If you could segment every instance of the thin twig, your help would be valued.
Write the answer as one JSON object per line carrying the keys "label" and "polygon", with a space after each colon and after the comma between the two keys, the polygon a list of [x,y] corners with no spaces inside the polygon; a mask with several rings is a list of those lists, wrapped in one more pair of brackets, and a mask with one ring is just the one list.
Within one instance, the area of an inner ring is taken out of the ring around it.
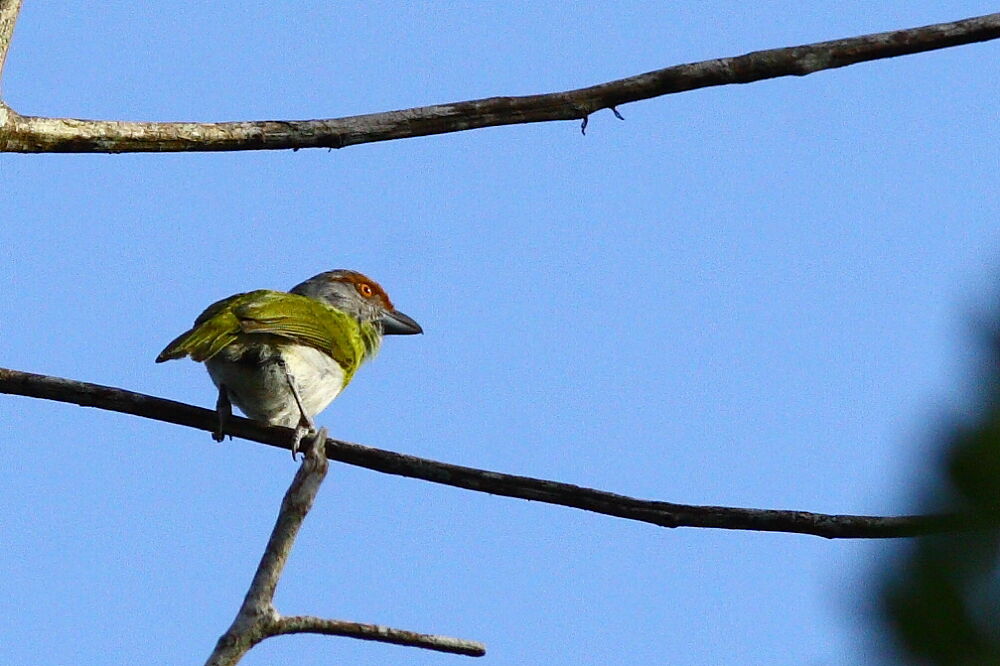
{"label": "thin twig", "polygon": [[311,633],[343,636],[473,656],[485,655],[485,647],[479,643],[456,638],[423,634],[381,626],[303,616],[282,617],[272,603],[277,585],[300,527],[312,505],[329,467],[323,446],[314,438],[310,443],[304,459],[284,496],[276,523],[243,603],[229,629],[220,637],[214,650],[206,662],[206,666],[233,666],[257,643],[274,636],[295,633]]}
{"label": "thin twig", "polygon": [[354,638],[423,648],[436,651],[471,656],[485,656],[485,648],[481,643],[444,636],[421,634],[378,625],[366,624],[307,616],[290,616],[281,618],[274,627],[273,635],[309,633],[350,637]]}
{"label": "thin twig", "polygon": [[[809,534],[829,538],[883,538],[906,537],[966,529],[971,526],[963,517],[951,515],[889,516],[832,515],[800,511],[690,505],[644,500],[560,482],[506,474],[445,463],[328,438],[325,453],[330,459],[382,472],[483,492],[571,507],[666,527],[696,527]],[[0,392],[59,401],[124,413],[213,432],[217,425],[217,415],[214,411],[160,398],[100,385],[0,368]],[[290,450],[293,430],[287,428],[269,427],[247,419],[235,417],[227,420],[225,433]]]}
{"label": "thin twig", "polygon": [[561,120],[584,120],[596,111],[669,94],[712,86],[745,83],[786,76],[800,76],[863,62],[991,40],[1000,37],[1000,13],[963,20],[805,45],[753,52],[748,54],[674,66],[577,90],[519,97],[498,97],[332,119],[201,123],[122,122],[22,116],[10,111],[5,127],[0,125],[0,152],[162,152],[321,148],[337,148],[373,142],[462,131],[482,127]]}

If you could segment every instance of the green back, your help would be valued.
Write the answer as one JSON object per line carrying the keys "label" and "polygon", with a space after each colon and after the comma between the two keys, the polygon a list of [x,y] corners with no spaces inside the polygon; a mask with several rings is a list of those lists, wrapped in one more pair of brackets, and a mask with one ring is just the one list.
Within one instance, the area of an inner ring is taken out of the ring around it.
{"label": "green back", "polygon": [[158,362],[190,356],[195,361],[202,362],[210,359],[231,344],[253,344],[261,339],[254,336],[270,335],[285,339],[292,343],[311,346],[332,356],[345,371],[345,386],[362,362],[377,351],[381,335],[373,324],[360,322],[355,318],[320,301],[294,294],[265,290],[259,290],[229,297],[210,305],[196,320],[193,327],[170,343],[157,358]]}

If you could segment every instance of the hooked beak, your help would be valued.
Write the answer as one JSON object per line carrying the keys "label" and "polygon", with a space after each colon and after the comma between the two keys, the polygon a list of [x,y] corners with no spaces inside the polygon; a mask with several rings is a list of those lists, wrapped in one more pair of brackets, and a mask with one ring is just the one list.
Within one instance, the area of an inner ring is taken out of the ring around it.
{"label": "hooked beak", "polygon": [[401,312],[393,310],[384,314],[381,320],[382,331],[384,335],[404,335],[419,334],[423,333],[421,326],[413,319],[407,315]]}

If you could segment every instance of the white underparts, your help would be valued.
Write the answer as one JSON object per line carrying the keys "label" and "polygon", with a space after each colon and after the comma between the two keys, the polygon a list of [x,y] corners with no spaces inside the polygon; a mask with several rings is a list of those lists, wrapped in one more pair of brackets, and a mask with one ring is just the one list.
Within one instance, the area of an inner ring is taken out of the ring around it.
{"label": "white underparts", "polygon": [[343,388],[344,371],[334,358],[312,347],[301,345],[281,345],[280,350],[269,348],[268,353],[260,354],[261,363],[255,363],[235,358],[225,350],[204,364],[217,387],[224,385],[232,403],[251,419],[282,426],[295,427],[300,423],[300,412],[276,355],[280,353],[286,367],[296,383],[305,409],[311,418],[327,407]]}

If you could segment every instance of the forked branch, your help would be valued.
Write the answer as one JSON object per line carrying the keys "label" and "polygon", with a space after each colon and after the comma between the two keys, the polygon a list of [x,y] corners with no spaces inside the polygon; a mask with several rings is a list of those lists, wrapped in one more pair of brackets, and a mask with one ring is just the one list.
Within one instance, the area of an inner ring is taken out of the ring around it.
{"label": "forked branch", "polygon": [[296,633],[312,633],[344,636],[472,656],[483,656],[486,648],[480,643],[449,637],[423,634],[381,626],[304,616],[282,617],[273,604],[275,591],[299,528],[312,505],[328,469],[327,457],[318,439],[313,439],[299,468],[282,502],[278,518],[245,599],[231,626],[220,638],[205,666],[233,666],[257,643],[274,636]]}
{"label": "forked branch", "polygon": [[[597,111],[669,94],[713,86],[744,83],[786,76],[799,76],[865,62],[1000,38],[1000,13],[953,22],[757,52],[670,67],[580,89],[554,93],[513,97],[497,97],[332,119],[206,123],[104,121],[22,116],[0,105],[0,152],[67,152],[94,153],[258,150],[263,149],[338,148],[365,143],[462,131],[485,127],[562,120],[584,120]],[[11,16],[15,15],[20,0],[0,0]],[[0,33],[0,50],[5,46]]]}
{"label": "forked branch", "polygon": [[[695,527],[808,534],[830,538],[879,538],[906,537],[965,529],[971,526],[962,517],[953,515],[889,516],[832,515],[800,511],[689,505],[639,499],[555,481],[505,474],[430,460],[328,438],[325,455],[330,459],[382,472],[488,493],[555,504],[667,527]],[[216,412],[186,404],[106,386],[0,368],[0,392],[71,403],[125,413],[213,432],[217,425]],[[227,421],[225,433],[290,450],[293,430],[269,426],[234,416]]]}

